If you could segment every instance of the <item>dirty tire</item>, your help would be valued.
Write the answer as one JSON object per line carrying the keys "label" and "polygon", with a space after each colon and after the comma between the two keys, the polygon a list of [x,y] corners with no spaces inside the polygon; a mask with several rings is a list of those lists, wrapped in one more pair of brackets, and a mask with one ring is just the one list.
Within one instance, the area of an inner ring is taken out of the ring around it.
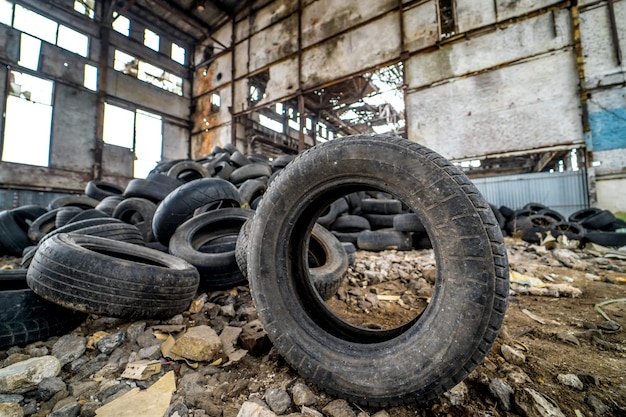
{"label": "dirty tire", "polygon": [[81,312],[126,318],[167,318],[184,311],[190,304],[198,287],[199,277],[195,268],[181,259],[145,247],[94,236],[71,234],[57,234],[41,244],[34,257],[28,270],[27,279],[28,286],[41,297],[67,308]]}
{"label": "dirty tire", "polygon": [[124,191],[124,188],[116,184],[99,180],[90,180],[85,187],[85,195],[96,200],[100,201],[109,196],[113,196],[122,195]]}
{"label": "dirty tire", "polygon": [[147,199],[157,203],[161,201],[170,193],[183,184],[182,182],[165,174],[159,173],[154,173],[149,175],[146,179],[137,178],[130,181],[127,186],[124,192],[124,197],[138,197]]}
{"label": "dirty tire", "polygon": [[218,239],[228,236],[237,237],[244,223],[255,214],[252,210],[239,208],[228,208],[206,212],[192,218],[180,225],[169,241],[169,250],[171,254],[185,260],[197,268],[201,279],[200,286],[204,289],[210,289],[217,290],[230,288],[247,283],[247,278],[241,273],[236,260],[235,245],[225,247],[225,251],[203,251],[202,247]]}
{"label": "dirty tire", "polygon": [[411,236],[407,233],[401,232],[391,229],[380,229],[382,230],[370,231],[364,231],[359,234],[357,241],[357,247],[362,250],[374,251],[395,250],[405,251],[413,249],[413,246]]}
{"label": "dirty tire", "polygon": [[557,237],[562,235],[566,236],[570,240],[576,240],[582,242],[585,236],[585,230],[578,223],[568,222],[563,221],[556,223],[551,226],[551,232],[553,237]]}
{"label": "dirty tire", "polygon": [[99,200],[86,196],[68,195],[70,196],[66,196],[58,197],[51,201],[48,205],[48,209],[52,210],[56,208],[70,206],[78,207],[86,210],[87,209],[95,208],[98,204]]}
{"label": "dirty tire", "polygon": [[113,213],[113,217],[121,220],[126,223],[131,224],[137,227],[141,233],[145,242],[155,241],[152,229],[152,220],[157,206],[150,200],[139,198],[128,198],[118,204]]}
{"label": "dirty tire", "polygon": [[396,231],[406,232],[425,232],[424,226],[423,224],[415,213],[405,213],[394,216],[393,227]]}
{"label": "dirty tire", "polygon": [[[263,325],[278,352],[307,379],[334,395],[361,404],[383,407],[435,398],[456,385],[478,366],[494,343],[504,318],[508,293],[508,265],[501,231],[489,205],[465,175],[442,157],[419,144],[383,135],[348,137],[324,143],[303,153],[272,182],[254,217],[250,233],[248,269],[251,292]],[[379,330],[355,326],[336,317],[318,295],[310,281],[307,269],[306,237],[310,234],[315,220],[324,207],[341,196],[360,189],[391,193],[402,201],[414,212],[419,212],[432,241],[437,262],[437,282],[431,302],[420,316],[398,328]]]}
{"label": "dirty tire", "polygon": [[167,175],[172,178],[179,180],[186,183],[196,179],[205,178],[209,177],[209,173],[208,169],[199,163],[191,160],[182,161],[175,164],[167,171]]}
{"label": "dirty tire", "polygon": [[[26,247],[31,246],[33,242],[29,238],[28,233],[31,222],[38,218],[43,213],[39,210],[35,211],[28,209],[16,208],[16,209],[0,211],[0,254],[5,253],[14,256],[21,256],[22,252]],[[41,208],[44,212],[46,210]]]}

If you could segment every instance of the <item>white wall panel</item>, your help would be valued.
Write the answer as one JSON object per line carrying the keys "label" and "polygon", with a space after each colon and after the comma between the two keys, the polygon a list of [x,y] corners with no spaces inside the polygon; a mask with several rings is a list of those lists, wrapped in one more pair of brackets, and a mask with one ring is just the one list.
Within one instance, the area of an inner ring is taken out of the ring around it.
{"label": "white wall panel", "polygon": [[513,0],[515,1],[507,0],[495,0],[496,2],[498,22],[515,17],[521,16],[528,13],[559,3],[559,0]]}
{"label": "white wall panel", "polygon": [[404,38],[404,50],[412,52],[431,46],[435,45],[439,38],[439,30],[437,14],[437,7],[435,1],[429,1],[419,5],[403,12]]}
{"label": "white wall panel", "polygon": [[496,15],[495,4],[493,0],[457,0],[456,3],[458,32],[461,33],[474,29],[495,23],[496,21]]}
{"label": "white wall panel", "polygon": [[293,35],[298,32],[298,25],[297,14],[292,16],[260,32],[255,34],[250,39],[249,58],[249,67],[250,71],[254,71],[271,63],[297,52],[298,42],[298,37]]}

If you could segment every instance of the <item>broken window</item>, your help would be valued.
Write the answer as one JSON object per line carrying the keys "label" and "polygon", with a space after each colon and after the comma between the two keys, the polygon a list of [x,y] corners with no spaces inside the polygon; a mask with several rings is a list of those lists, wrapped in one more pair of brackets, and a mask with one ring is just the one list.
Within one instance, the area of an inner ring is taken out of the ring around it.
{"label": "broken window", "polygon": [[438,3],[439,16],[440,32],[440,38],[445,39],[452,36],[456,33],[456,12],[455,7],[454,0],[439,0]]}
{"label": "broken window", "polygon": [[112,28],[117,32],[123,35],[128,37],[130,34],[130,20],[114,11],[113,16]]}
{"label": "broken window", "polygon": [[145,178],[161,158],[163,137],[162,132],[162,118],[157,115],[140,110],[133,111],[105,103],[105,110],[103,136],[103,141],[108,144],[127,148],[133,151],[135,155],[135,160],[133,170],[133,176]]}
{"label": "broken window", "polygon": [[249,78],[249,92],[248,101],[251,106],[257,103],[267,97],[266,91],[266,87],[269,80],[269,72],[270,71],[266,70]]}
{"label": "broken window", "polygon": [[280,122],[273,119],[262,114],[259,114],[259,123],[263,126],[278,133],[284,133],[283,130],[283,124]]}
{"label": "broken window", "polygon": [[18,64],[23,67],[36,71],[38,70],[38,66],[39,62],[41,45],[41,40],[24,33],[22,33],[20,37],[20,58]]}
{"label": "broken window", "polygon": [[182,65],[185,65],[186,59],[186,49],[174,43],[172,43],[171,46],[171,59],[178,63]]}
{"label": "broken window", "polygon": [[5,127],[2,145],[2,161],[47,167],[49,163],[50,140],[51,132],[53,90],[54,82],[15,71],[10,71],[5,117]]}
{"label": "broken window", "polygon": [[123,73],[137,77],[138,69],[138,65],[139,61],[134,57],[119,50],[115,50],[114,55],[114,69]]}
{"label": "broken window", "polygon": [[137,78],[142,81],[144,81],[170,92],[182,96],[183,92],[182,88],[183,82],[182,78],[167,72],[153,65],[139,60]]}
{"label": "broken window", "polygon": [[89,64],[85,64],[84,71],[84,79],[83,86],[88,89],[93,91],[97,91],[98,79],[98,68]]}
{"label": "broken window", "polygon": [[56,45],[58,24],[54,21],[48,18],[34,12],[19,5],[15,5],[14,28],[48,42]]}
{"label": "broken window", "polygon": [[60,25],[58,29],[57,46],[84,57],[88,57],[89,47],[89,37],[64,25]]}
{"label": "broken window", "polygon": [[144,29],[144,45],[149,48],[153,50],[158,52],[160,49],[160,36],[154,32],[148,29]]}
{"label": "broken window", "polygon": [[95,0],[74,0],[74,10],[81,14],[82,14],[92,19],[96,18],[95,17]]}
{"label": "broken window", "polygon": [[0,23],[10,26],[12,25],[13,15],[13,4],[6,0],[0,0]]}
{"label": "broken window", "polygon": [[212,93],[210,99],[210,113],[218,113],[221,106],[221,96],[217,93]]}

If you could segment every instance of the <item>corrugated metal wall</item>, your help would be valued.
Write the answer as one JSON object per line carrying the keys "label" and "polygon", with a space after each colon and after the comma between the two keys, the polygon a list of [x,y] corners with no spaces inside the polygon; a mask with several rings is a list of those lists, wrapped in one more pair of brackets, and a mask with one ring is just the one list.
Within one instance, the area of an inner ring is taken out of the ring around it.
{"label": "corrugated metal wall", "polygon": [[553,173],[536,173],[486,178],[472,179],[473,182],[489,202],[497,207],[506,206],[512,209],[519,209],[530,202],[542,204],[567,216],[576,211],[589,206],[588,199],[586,174],[583,170]]}
{"label": "corrugated metal wall", "polygon": [[69,195],[68,193],[49,192],[18,189],[0,189],[0,210],[6,210],[32,204],[47,207],[50,202],[56,198]]}

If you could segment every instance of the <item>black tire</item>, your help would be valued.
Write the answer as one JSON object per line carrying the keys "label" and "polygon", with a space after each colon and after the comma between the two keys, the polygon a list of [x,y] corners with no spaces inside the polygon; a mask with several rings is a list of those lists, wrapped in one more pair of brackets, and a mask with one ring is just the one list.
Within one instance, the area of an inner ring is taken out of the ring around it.
{"label": "black tire", "polygon": [[105,198],[109,196],[121,196],[124,192],[124,188],[116,184],[99,180],[90,180],[85,187],[85,195],[96,200],[101,201]]}
{"label": "black tire", "polygon": [[348,211],[349,207],[346,200],[344,198],[340,198],[331,203],[328,207],[324,209],[317,220],[317,223],[326,228],[329,228],[337,218],[341,214]]}
{"label": "black tire", "polygon": [[598,213],[603,210],[598,208],[590,207],[592,208],[587,208],[579,210],[573,213],[568,217],[568,221],[570,222],[579,223],[588,217]]}
{"label": "black tire", "polygon": [[354,245],[356,247],[358,239],[358,237],[361,232],[345,232],[331,231],[331,232],[340,242],[345,243],[350,243]]}
{"label": "black tire", "polygon": [[375,230],[393,228],[394,224],[394,219],[397,214],[382,214],[366,213],[362,216],[367,219],[371,227],[371,230]]}
{"label": "black tire", "polygon": [[614,221],[608,225],[602,228],[603,231],[616,231],[620,229],[625,229],[626,227],[626,221],[620,218],[616,217]]}
{"label": "black tire", "polygon": [[616,219],[612,212],[606,210],[602,210],[583,219],[580,223],[583,227],[589,230],[600,230],[608,226],[613,223]]}
{"label": "black tire", "polygon": [[357,241],[357,247],[362,250],[375,251],[393,250],[406,251],[413,249],[413,243],[410,235],[406,233],[391,229],[381,229],[383,230],[369,231],[364,231],[359,234]]}
{"label": "black tire", "polygon": [[260,163],[251,163],[243,166],[234,170],[230,175],[229,179],[232,183],[236,185],[241,183],[249,179],[252,179],[260,177],[269,177],[272,173],[272,169],[268,164]]}
{"label": "black tire", "polygon": [[506,224],[505,229],[508,234],[512,236],[521,233],[521,225],[527,221],[527,218],[532,214],[531,210],[523,209],[521,210],[516,210],[510,219]]}
{"label": "black tire", "polygon": [[129,198],[119,203],[113,213],[113,217],[121,220],[126,223],[136,226],[140,232],[144,242],[150,242],[156,240],[153,233],[152,222],[157,206],[150,200],[139,198]]}
{"label": "black tire", "polygon": [[68,209],[75,214],[74,210],[78,210],[78,212],[82,212],[82,209],[75,207],[63,207],[54,209],[47,212],[35,219],[30,225],[28,229],[28,238],[34,243],[38,242],[47,234],[56,229],[56,219],[59,213],[63,210]]}
{"label": "black tire", "polygon": [[184,311],[192,301],[199,283],[198,273],[193,266],[178,258],[144,247],[93,236],[70,234],[58,234],[42,243],[36,253],[28,270],[27,281],[30,288],[41,297],[70,309],[83,312],[125,318],[167,318]]}
{"label": "black tire", "polygon": [[[230,161],[237,166],[240,167],[251,164],[251,161],[239,151],[236,151],[232,153],[230,157]],[[269,162],[265,162],[266,165]],[[259,162],[263,162],[261,161],[256,161]]]}
{"label": "black tire", "polygon": [[95,236],[142,246],[145,246],[145,241],[141,231],[139,230],[137,226],[121,222],[117,223],[108,223],[81,228],[70,233],[77,234]]}
{"label": "black tire", "polygon": [[99,201],[93,198],[86,196],[76,196],[72,195],[70,196],[65,196],[56,198],[49,203],[48,207],[49,211],[61,207],[72,206],[81,208],[85,210],[94,208],[98,205]]}
{"label": "black tire", "polygon": [[85,220],[91,219],[106,218],[112,217],[106,213],[101,211],[94,208],[95,209],[89,209],[83,210],[79,212],[69,220],[66,224],[69,224]]}
{"label": "black tire", "polygon": [[66,225],[59,228],[55,229],[47,234],[39,240],[39,245],[48,239],[57,234],[64,233],[70,233],[88,227],[106,224],[116,223],[118,224],[123,222],[121,220],[109,217],[103,217],[101,218],[95,218],[82,220],[66,224]]}
{"label": "black tire", "polygon": [[506,226],[506,219],[505,217],[495,205],[494,205],[489,204],[492,209],[496,218],[501,229],[504,230]]}
{"label": "black tire", "polygon": [[626,246],[626,233],[617,232],[601,231],[587,231],[584,238],[585,242],[589,242],[608,247],[619,247]]}
{"label": "black tire", "polygon": [[365,198],[361,200],[361,209],[363,213],[384,214],[398,214],[402,213],[402,202],[398,200],[394,199],[386,198]]}
{"label": "black tire", "polygon": [[295,157],[293,155],[289,155],[283,154],[284,155],[280,155],[273,159],[272,163],[271,163],[273,171],[276,171],[285,168],[289,163],[293,161]]}
{"label": "black tire", "polygon": [[405,213],[403,214],[399,214],[394,217],[393,228],[398,231],[405,232],[418,232],[422,233],[426,231],[423,224],[419,218],[415,213]]}
{"label": "black tire", "polygon": [[54,218],[54,228],[62,227],[69,222],[72,218],[84,210],[82,208],[69,206],[68,207],[64,207],[54,210],[58,210]]}
{"label": "black tire", "polygon": [[545,205],[541,204],[542,203],[531,202],[523,206],[523,209],[528,210],[533,214],[538,214],[538,212],[549,208]]}
{"label": "black tire", "polygon": [[347,255],[348,259],[348,265],[350,266],[355,264],[356,260],[356,247],[353,243],[349,242],[341,242],[342,245]]}
{"label": "black tire", "polygon": [[534,214],[527,217],[517,225],[521,232],[521,239],[530,243],[539,244],[547,235],[547,233],[556,222],[552,217],[549,217],[538,214]]}
{"label": "black tire", "polygon": [[209,170],[199,163],[191,160],[182,161],[175,164],[167,171],[167,175],[180,181],[186,183],[198,179],[205,178],[209,177]]}
{"label": "black tire", "polygon": [[582,242],[585,236],[585,232],[584,228],[577,223],[569,222],[557,222],[552,225],[550,230],[553,237],[557,238],[557,237],[562,235],[566,236],[570,240],[576,240]]}
{"label": "black tire", "polygon": [[126,198],[123,196],[109,196],[101,200],[99,204],[95,208],[99,210],[112,216],[114,210],[116,206]]}
{"label": "black tire", "polygon": [[137,178],[130,181],[127,186],[124,192],[124,197],[136,197],[148,199],[156,203],[160,202],[170,193],[183,184],[182,182],[176,179],[160,173],[150,174],[146,179]]}
{"label": "black tire", "polygon": [[[330,393],[360,404],[382,407],[432,399],[456,385],[478,366],[494,343],[504,318],[508,293],[508,267],[502,234],[490,207],[469,179],[459,170],[440,156],[416,143],[383,135],[348,137],[324,143],[304,152],[271,183],[252,223],[249,246],[248,268],[251,293],[263,326],[277,351],[306,378]],[[306,270],[306,241],[321,210],[339,196],[356,190],[375,189],[393,194],[423,219],[434,246],[438,280],[430,303],[420,316],[398,328],[379,330],[355,326],[337,317],[317,295]]]}
{"label": "black tire", "polygon": [[5,210],[0,212],[0,253],[4,252],[12,256],[20,257],[25,247],[31,246],[33,242],[29,239],[28,234],[29,227],[36,218],[40,217],[37,212],[26,210],[12,209],[14,210]]}
{"label": "black tire", "polygon": [[371,226],[369,222],[366,218],[362,216],[352,215],[341,215],[330,225],[329,229],[334,231],[351,233],[349,232],[359,232],[367,230],[371,230]]}
{"label": "black tire", "polygon": [[182,185],[169,195],[158,205],[153,218],[153,232],[156,239],[163,244],[167,246],[177,227],[193,216],[195,210],[205,206],[210,210],[222,208],[240,207],[241,201],[239,193],[236,187],[227,181],[219,178],[205,178]]}
{"label": "black tire", "polygon": [[228,181],[234,169],[230,162],[226,161],[222,161],[215,164],[212,169],[211,176],[216,178],[220,178]]}
{"label": "black tire", "polygon": [[0,314],[0,351],[13,346],[22,346],[66,333],[76,327],[85,319],[86,315],[69,310],[45,300],[37,295],[27,286],[26,281],[27,269],[19,269],[15,270],[0,270]]}
{"label": "black tire", "polygon": [[200,285],[202,289],[213,290],[227,289],[248,283],[246,279],[237,264],[234,245],[225,252],[208,251],[204,252],[200,251],[201,247],[214,240],[229,236],[237,237],[244,223],[255,214],[252,210],[237,208],[228,208],[208,212],[192,218],[180,225],[169,241],[169,250],[171,254],[185,260],[197,268],[201,279]]}
{"label": "black tire", "polygon": [[240,195],[243,207],[250,207],[251,203],[258,197],[262,196],[266,190],[268,186],[264,182],[254,179],[250,179],[243,182],[238,188]]}
{"label": "black tire", "polygon": [[554,210],[547,208],[537,212],[537,214],[552,218],[553,219],[558,223],[565,222],[566,220],[565,216],[564,216],[560,213]]}
{"label": "black tire", "polygon": [[235,256],[236,262],[243,276],[248,279],[247,263],[247,259],[249,248],[248,246],[249,242],[249,235],[252,222],[252,217],[243,224],[238,235],[235,250]]}
{"label": "black tire", "polygon": [[504,217],[506,221],[507,221],[511,219],[515,212],[515,211],[507,206],[500,206],[498,210],[500,211],[500,212]]}

